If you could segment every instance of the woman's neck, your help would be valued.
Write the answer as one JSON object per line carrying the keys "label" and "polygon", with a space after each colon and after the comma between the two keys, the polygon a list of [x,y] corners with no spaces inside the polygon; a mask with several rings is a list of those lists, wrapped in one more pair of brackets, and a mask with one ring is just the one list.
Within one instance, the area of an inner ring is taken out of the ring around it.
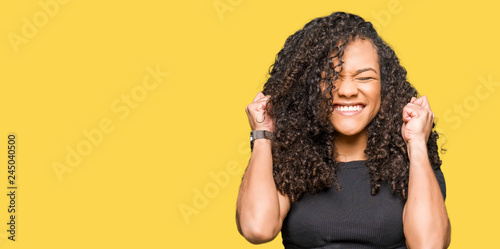
{"label": "woman's neck", "polygon": [[366,148],[367,144],[367,138],[366,129],[358,134],[350,136],[347,136],[340,134],[335,138],[335,144],[337,152],[336,160],[340,162],[346,162],[360,160],[366,160],[366,156],[364,152]]}

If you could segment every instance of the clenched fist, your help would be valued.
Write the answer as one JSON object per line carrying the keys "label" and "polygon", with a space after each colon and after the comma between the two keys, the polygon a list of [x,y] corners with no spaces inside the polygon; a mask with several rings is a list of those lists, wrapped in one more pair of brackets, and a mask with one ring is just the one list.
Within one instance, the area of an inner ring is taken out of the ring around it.
{"label": "clenched fist", "polygon": [[252,130],[265,130],[269,131],[274,132],[274,124],[266,110],[266,105],[269,100],[271,96],[270,95],[264,96],[263,92],[259,92],[254,99],[253,102],[246,106],[246,111],[249,121]]}
{"label": "clenched fist", "polygon": [[404,139],[407,144],[414,141],[424,141],[426,144],[428,139],[431,132],[434,118],[434,113],[431,111],[429,103],[426,96],[422,96],[418,98],[412,97],[411,101],[403,109],[403,116],[402,135]]}

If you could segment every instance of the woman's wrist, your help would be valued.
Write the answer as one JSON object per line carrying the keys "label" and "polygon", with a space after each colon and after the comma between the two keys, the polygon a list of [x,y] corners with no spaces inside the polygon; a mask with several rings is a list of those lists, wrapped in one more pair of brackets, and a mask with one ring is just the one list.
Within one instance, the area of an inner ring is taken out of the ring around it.
{"label": "woman's wrist", "polygon": [[253,151],[258,150],[264,148],[270,148],[271,146],[271,140],[267,139],[257,139],[254,141],[253,150]]}
{"label": "woman's wrist", "polygon": [[407,149],[410,160],[416,160],[420,161],[422,159],[426,159],[428,160],[427,146],[425,140],[421,139],[415,139],[407,142]]}

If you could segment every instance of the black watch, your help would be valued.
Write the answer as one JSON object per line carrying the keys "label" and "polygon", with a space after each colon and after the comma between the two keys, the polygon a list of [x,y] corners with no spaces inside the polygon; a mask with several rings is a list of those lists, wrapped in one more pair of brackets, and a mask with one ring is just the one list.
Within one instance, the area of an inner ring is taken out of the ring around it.
{"label": "black watch", "polygon": [[253,150],[253,145],[255,140],[258,139],[272,139],[272,135],[273,133],[269,131],[265,130],[253,130],[255,131],[251,131],[250,136],[250,147],[252,152]]}

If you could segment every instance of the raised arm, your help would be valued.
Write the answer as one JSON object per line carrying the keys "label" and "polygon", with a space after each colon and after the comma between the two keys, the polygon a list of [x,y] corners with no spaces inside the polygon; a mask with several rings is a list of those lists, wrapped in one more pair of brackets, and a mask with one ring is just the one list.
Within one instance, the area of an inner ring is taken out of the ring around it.
{"label": "raised arm", "polygon": [[[272,240],[277,236],[281,229],[283,221],[290,207],[290,202],[288,198],[277,191],[272,172],[273,169],[272,164],[271,141],[267,139],[256,139],[254,145],[252,155],[242,180],[237,200],[236,221],[239,232],[250,242],[254,244],[264,243]],[[270,96],[264,96],[260,91],[252,103],[246,107],[246,110],[252,130],[263,130],[274,131],[274,127],[272,121],[265,111],[265,105]]]}
{"label": "raised arm", "polygon": [[430,163],[427,151],[427,140],[431,130],[434,117],[426,97],[423,96],[417,99],[413,97],[411,101],[404,109],[403,114],[404,123],[402,129],[402,134],[407,144],[408,151],[410,162],[410,171],[408,187],[408,198],[403,211],[403,223],[407,246],[411,248],[447,248],[450,243],[451,226],[447,213],[443,197],[438,183]]}

